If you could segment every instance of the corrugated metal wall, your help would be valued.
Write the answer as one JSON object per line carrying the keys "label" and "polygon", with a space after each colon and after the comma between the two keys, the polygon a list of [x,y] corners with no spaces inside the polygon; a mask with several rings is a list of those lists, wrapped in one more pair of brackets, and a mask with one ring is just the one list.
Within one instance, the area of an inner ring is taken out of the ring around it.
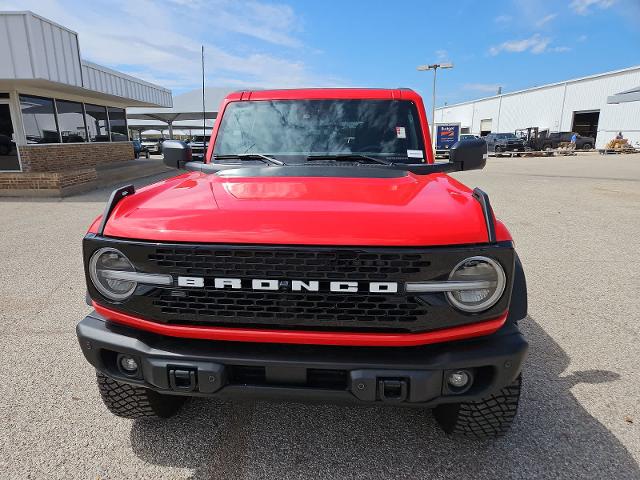
{"label": "corrugated metal wall", "polygon": [[19,79],[44,79],[76,86],[82,86],[82,80],[77,35],[73,32],[43,18],[30,13],[1,13],[0,21],[0,78]]}
{"label": "corrugated metal wall", "polygon": [[623,71],[613,72],[590,78],[580,79],[538,88],[441,108],[436,111],[436,122],[460,122],[463,127],[470,127],[471,133],[480,134],[480,120],[492,118],[492,132],[513,132],[517,129],[535,126],[553,131],[571,131],[574,113],[582,111],[599,110],[600,114],[596,143],[598,147],[603,147],[619,130],[633,142],[640,142],[640,102],[616,105],[607,104],[607,97],[640,85],[640,67]]}
{"label": "corrugated metal wall", "polygon": [[172,98],[171,91],[114,71],[102,66],[82,60],[82,66],[83,78],[85,88],[126,98],[129,98],[161,106],[172,107]]}
{"label": "corrugated metal wall", "polygon": [[80,59],[78,38],[76,33],[31,12],[0,12],[0,79],[9,79],[24,80],[41,79],[96,91],[126,99],[136,100],[156,106],[170,107],[172,103],[171,91],[161,87]]}

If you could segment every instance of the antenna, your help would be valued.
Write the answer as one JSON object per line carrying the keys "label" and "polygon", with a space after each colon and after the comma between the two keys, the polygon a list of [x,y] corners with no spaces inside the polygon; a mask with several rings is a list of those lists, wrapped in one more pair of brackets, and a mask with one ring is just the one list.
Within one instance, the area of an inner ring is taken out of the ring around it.
{"label": "antenna", "polygon": [[206,151],[205,147],[206,141],[206,120],[205,97],[205,77],[204,54],[204,44],[201,47],[201,57],[202,79],[202,102],[203,124],[203,157],[207,156],[206,155]]}

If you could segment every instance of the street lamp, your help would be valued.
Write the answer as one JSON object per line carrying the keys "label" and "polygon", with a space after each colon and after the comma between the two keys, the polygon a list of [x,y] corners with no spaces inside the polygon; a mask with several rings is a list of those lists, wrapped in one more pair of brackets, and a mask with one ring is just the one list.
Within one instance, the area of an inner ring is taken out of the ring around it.
{"label": "street lamp", "polygon": [[453,63],[440,63],[442,64],[421,65],[417,67],[417,71],[424,71],[433,70],[434,72],[433,80],[432,103],[432,117],[430,133],[431,134],[432,148],[434,143],[435,113],[436,91],[436,85],[437,69],[449,69],[453,68]]}

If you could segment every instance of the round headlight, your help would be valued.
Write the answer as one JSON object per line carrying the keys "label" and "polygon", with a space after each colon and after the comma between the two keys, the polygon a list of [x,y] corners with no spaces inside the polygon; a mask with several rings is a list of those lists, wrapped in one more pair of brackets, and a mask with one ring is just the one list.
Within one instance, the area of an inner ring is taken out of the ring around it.
{"label": "round headlight", "polygon": [[133,265],[123,253],[113,248],[107,247],[97,250],[92,256],[89,263],[89,271],[91,280],[98,291],[107,298],[116,301],[121,301],[126,299],[132,295],[136,288],[137,282],[125,278],[120,272],[135,272]]}
{"label": "round headlight", "polygon": [[494,305],[503,294],[506,284],[506,279],[504,271],[499,263],[487,257],[475,256],[466,259],[459,263],[452,271],[448,281],[463,282],[468,285],[463,289],[447,292],[447,298],[454,307],[466,312],[479,312],[487,309]]}

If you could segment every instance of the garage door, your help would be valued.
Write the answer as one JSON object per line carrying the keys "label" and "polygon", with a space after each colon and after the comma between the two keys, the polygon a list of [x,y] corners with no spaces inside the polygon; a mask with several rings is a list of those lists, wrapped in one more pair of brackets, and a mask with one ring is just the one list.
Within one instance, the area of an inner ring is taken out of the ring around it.
{"label": "garage door", "polygon": [[481,134],[482,136],[486,135],[492,131],[492,119],[482,119],[480,122],[480,128]]}

